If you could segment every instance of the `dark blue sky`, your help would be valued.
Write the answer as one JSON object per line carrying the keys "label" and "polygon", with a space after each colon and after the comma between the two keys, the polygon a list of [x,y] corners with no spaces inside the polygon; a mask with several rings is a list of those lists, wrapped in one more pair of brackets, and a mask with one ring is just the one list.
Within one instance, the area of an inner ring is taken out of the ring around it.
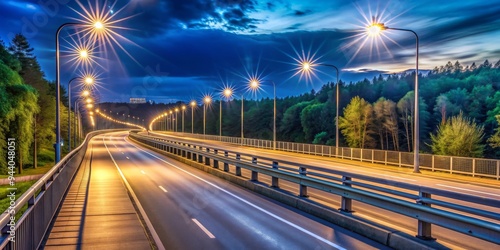
{"label": "dark blue sky", "polygon": [[[480,63],[487,59],[494,63],[500,58],[500,1],[445,1],[437,0],[407,1],[342,1],[324,0],[306,1],[290,0],[264,1],[242,0],[144,0],[114,1],[60,0],[2,0],[0,4],[0,38],[8,44],[15,33],[22,33],[29,39],[48,79],[55,79],[55,30],[62,24],[84,18],[77,13],[100,12],[120,21],[106,27],[122,48],[115,43],[99,45],[94,51],[94,69],[99,75],[99,90],[102,101],[127,101],[131,97],[144,97],[158,102],[200,100],[203,94],[211,94],[218,98],[223,85],[230,85],[236,88],[236,94],[240,95],[244,90],[248,76],[257,75],[277,83],[277,96],[296,95],[319,87],[328,81],[334,81],[335,71],[321,66],[311,80],[295,75],[297,66],[294,59],[303,53],[313,55],[317,62],[333,64],[341,69],[340,76],[343,81],[355,81],[383,73],[398,72],[414,68],[415,38],[410,32],[385,31],[384,36],[375,39],[364,35],[363,30],[373,15],[390,27],[412,29],[420,36],[420,69],[428,69],[458,60],[463,64]],[[61,33],[62,65],[61,83],[65,85],[68,80],[83,71],[82,67],[74,64],[67,52],[78,39],[74,34],[79,32],[70,28]],[[265,82],[257,97],[272,96],[272,86]]]}

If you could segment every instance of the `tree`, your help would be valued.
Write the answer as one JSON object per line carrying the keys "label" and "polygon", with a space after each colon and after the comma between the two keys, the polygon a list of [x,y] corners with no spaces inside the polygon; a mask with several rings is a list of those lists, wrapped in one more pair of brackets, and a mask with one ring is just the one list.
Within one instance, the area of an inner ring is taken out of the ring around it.
{"label": "tree", "polygon": [[369,128],[371,127],[373,110],[371,104],[366,101],[358,96],[354,97],[346,108],[344,108],[344,115],[340,117],[339,124],[339,128],[346,139],[349,147],[360,148],[365,148],[365,146],[371,146],[375,143],[371,136],[372,132]]}
{"label": "tree", "polygon": [[497,115],[496,118],[498,123],[498,127],[495,130],[495,134],[491,136],[488,140],[488,143],[489,141],[491,147],[496,148],[500,147],[500,115]]}
{"label": "tree", "polygon": [[463,116],[463,112],[460,112],[459,115],[449,118],[446,123],[439,126],[435,135],[431,134],[432,145],[431,146],[433,153],[440,155],[460,156],[467,157],[483,157],[484,147],[482,143],[484,135],[484,130],[483,126],[478,125],[472,120]]}

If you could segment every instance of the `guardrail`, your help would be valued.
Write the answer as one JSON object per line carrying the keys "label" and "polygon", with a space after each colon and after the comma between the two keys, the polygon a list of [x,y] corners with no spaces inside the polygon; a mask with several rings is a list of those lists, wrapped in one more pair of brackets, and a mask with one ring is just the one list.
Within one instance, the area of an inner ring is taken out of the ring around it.
{"label": "guardrail", "polygon": [[69,153],[59,162],[55,165],[42,177],[34,184],[21,196],[15,201],[14,210],[17,214],[21,208],[27,206],[26,210],[20,218],[12,225],[11,216],[15,216],[9,213],[9,209],[0,215],[0,226],[1,230],[0,241],[0,249],[38,249],[60,204],[62,201],[67,190],[85,155],[88,144],[91,138],[97,135],[104,133],[123,130],[112,129],[92,132],[87,135],[83,143],[78,147]]}
{"label": "guardrail", "polygon": [[[404,167],[413,167],[413,162],[414,158],[412,152],[389,151],[383,150],[340,147],[337,149],[333,146],[276,141],[276,150],[339,158],[374,163]],[[474,177],[479,176],[493,178],[500,181],[500,160],[492,159],[461,157],[426,154],[419,154],[420,168],[433,171],[438,171],[470,175]],[[273,149],[273,141],[267,140],[244,138],[242,142],[241,137],[233,137],[185,133],[167,132],[174,135],[190,137],[200,139],[219,141],[253,147],[269,149]]]}
{"label": "guardrail", "polygon": [[[395,181],[336,170],[329,170],[325,172],[323,168],[286,161],[246,154],[194,143],[178,142],[173,140],[130,133],[129,137],[135,140],[160,150],[215,168],[219,168],[222,162],[224,172],[230,172],[230,165],[234,166],[234,174],[242,177],[242,169],[250,170],[250,181],[258,181],[259,173],[271,177],[271,187],[280,188],[280,180],[285,180],[299,185],[299,196],[308,197],[308,188],[312,188],[340,196],[340,210],[347,212],[353,211],[351,200],[355,200],[412,218],[418,221],[417,237],[432,239],[432,225],[437,225],[471,236],[494,243],[500,244],[500,214],[495,212],[500,206],[500,200],[491,199]],[[456,204],[460,202],[465,202],[487,206],[488,210]],[[442,197],[446,199],[433,198],[433,196]],[[454,200],[454,203],[445,200]]]}

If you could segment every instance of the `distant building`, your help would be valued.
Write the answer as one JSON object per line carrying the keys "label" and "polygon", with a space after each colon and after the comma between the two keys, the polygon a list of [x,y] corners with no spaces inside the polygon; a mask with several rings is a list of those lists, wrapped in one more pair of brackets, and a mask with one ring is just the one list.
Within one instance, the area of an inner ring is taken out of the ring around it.
{"label": "distant building", "polygon": [[130,103],[140,104],[145,103],[146,103],[146,99],[144,98],[130,98]]}

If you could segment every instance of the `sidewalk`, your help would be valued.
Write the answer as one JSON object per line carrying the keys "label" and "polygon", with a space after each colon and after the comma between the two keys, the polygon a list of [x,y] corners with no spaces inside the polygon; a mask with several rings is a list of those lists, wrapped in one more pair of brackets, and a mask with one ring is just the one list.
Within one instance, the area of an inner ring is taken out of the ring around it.
{"label": "sidewalk", "polygon": [[109,157],[93,155],[91,150],[99,143],[94,140],[79,170],[64,200],[44,247],[46,249],[153,249],[151,245],[130,198],[119,174]]}

